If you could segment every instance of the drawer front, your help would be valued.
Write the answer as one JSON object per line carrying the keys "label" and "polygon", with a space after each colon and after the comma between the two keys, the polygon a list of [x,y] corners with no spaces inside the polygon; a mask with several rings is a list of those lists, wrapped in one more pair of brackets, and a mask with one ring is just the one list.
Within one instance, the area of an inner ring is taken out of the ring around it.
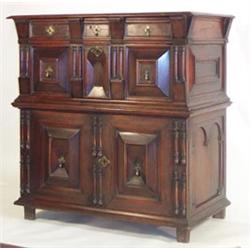
{"label": "drawer front", "polygon": [[172,35],[170,22],[165,21],[159,22],[152,22],[145,20],[145,21],[138,23],[132,21],[128,21],[126,25],[126,36],[129,37],[143,37],[147,38],[152,37],[158,37],[171,38]]}
{"label": "drawer front", "polygon": [[100,37],[105,38],[105,37],[109,37],[110,35],[109,25],[108,24],[92,23],[88,23],[90,24],[85,24],[84,29],[84,37],[89,37],[91,38],[96,37],[96,38]]}
{"label": "drawer front", "polygon": [[50,20],[52,21],[32,21],[30,25],[30,37],[32,38],[45,39],[60,39],[58,40],[69,39],[70,37],[69,24],[66,22],[60,21],[62,22]]}

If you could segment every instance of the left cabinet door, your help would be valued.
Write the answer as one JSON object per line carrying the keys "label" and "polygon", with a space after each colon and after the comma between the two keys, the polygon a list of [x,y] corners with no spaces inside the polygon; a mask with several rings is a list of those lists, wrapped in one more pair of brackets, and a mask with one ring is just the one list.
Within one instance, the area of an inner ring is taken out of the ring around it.
{"label": "left cabinet door", "polygon": [[88,204],[91,191],[91,177],[90,173],[91,161],[91,118],[89,115],[57,112],[39,111],[32,111],[31,116],[31,129],[30,135],[31,151],[30,180],[31,194],[37,197],[41,197],[48,200],[83,204]]}

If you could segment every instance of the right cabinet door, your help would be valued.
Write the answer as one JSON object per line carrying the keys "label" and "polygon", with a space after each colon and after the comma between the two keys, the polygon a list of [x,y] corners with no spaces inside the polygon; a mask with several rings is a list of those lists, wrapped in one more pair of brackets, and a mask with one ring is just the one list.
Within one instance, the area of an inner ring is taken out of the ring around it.
{"label": "right cabinet door", "polygon": [[107,168],[105,174],[105,204],[107,208],[126,211],[163,215],[171,215],[173,210],[171,200],[172,186],[171,182],[173,169],[172,124],[171,119],[151,118],[136,116],[111,115],[102,117],[103,123],[103,148],[106,154],[110,159],[110,164]]}

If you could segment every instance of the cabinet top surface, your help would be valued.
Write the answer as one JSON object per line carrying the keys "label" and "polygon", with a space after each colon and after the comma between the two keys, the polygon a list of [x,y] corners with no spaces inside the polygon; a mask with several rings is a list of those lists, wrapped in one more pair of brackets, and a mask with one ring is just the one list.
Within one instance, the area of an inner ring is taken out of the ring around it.
{"label": "cabinet top surface", "polygon": [[228,17],[232,18],[235,17],[231,15],[217,14],[206,13],[194,12],[150,12],[148,13],[108,13],[78,14],[49,14],[29,15],[18,15],[10,16],[7,18],[12,19],[38,19],[61,18],[83,18],[94,17],[98,18],[105,17],[111,17],[109,18],[116,17],[116,18],[123,17],[165,17],[184,16],[188,17],[190,16],[194,16],[215,17]]}

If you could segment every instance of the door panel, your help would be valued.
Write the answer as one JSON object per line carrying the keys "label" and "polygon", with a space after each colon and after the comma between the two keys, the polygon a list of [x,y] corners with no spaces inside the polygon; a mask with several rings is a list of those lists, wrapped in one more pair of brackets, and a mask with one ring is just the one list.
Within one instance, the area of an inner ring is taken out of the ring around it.
{"label": "door panel", "polygon": [[31,162],[32,167],[31,170],[31,186],[33,194],[46,195],[46,199],[61,200],[69,202],[84,203],[87,205],[91,191],[91,177],[90,173],[91,161],[91,133],[90,118],[88,115],[51,112],[34,111],[32,114],[31,123],[32,127],[31,142],[32,157]]}
{"label": "door panel", "polygon": [[102,116],[103,124],[103,147],[105,154],[110,160],[110,165],[105,169],[104,188],[105,191],[104,204],[107,208],[135,212],[139,211],[143,213],[170,215],[173,210],[171,203],[171,183],[173,163],[172,156],[172,134],[171,119],[159,119],[130,116],[122,116],[118,115],[112,116]]}

